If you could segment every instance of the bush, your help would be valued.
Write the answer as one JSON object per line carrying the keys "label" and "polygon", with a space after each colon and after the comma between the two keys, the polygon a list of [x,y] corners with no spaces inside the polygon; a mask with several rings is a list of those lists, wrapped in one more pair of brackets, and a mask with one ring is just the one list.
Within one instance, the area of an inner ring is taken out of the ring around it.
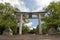
{"label": "bush", "polygon": [[18,27],[15,26],[11,27],[13,34],[14,35],[18,34],[17,33],[17,28]]}
{"label": "bush", "polygon": [[30,30],[29,27],[25,26],[27,27],[22,27],[22,32],[23,34],[27,34],[29,31]]}

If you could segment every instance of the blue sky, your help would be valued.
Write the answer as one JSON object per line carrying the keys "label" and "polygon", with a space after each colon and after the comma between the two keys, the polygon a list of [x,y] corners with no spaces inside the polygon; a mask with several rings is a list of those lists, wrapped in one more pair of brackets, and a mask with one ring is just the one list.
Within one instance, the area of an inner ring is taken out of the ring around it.
{"label": "blue sky", "polygon": [[37,27],[38,23],[38,19],[30,19],[30,22],[32,22],[31,28]]}
{"label": "blue sky", "polygon": [[[0,0],[0,4],[2,1],[2,3],[7,2],[11,3],[12,6],[19,8],[21,12],[38,12],[43,11],[43,8],[48,6],[50,2],[55,1],[56,2],[60,0]],[[38,19],[29,19],[30,21],[30,23],[26,24],[30,26],[32,27],[30,28],[35,28],[38,24]]]}

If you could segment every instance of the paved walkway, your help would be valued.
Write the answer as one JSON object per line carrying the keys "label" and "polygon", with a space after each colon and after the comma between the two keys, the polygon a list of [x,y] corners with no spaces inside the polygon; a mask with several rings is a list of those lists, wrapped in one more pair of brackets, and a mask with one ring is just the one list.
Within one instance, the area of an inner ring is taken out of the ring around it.
{"label": "paved walkway", "polygon": [[15,35],[11,36],[7,35],[0,35],[0,40],[60,40],[60,35],[38,35],[30,34],[28,35]]}

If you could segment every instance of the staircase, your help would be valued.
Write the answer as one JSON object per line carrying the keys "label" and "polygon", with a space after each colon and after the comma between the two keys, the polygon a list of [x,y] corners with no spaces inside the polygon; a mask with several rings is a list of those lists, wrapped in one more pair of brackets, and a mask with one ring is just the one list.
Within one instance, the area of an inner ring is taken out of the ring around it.
{"label": "staircase", "polygon": [[60,35],[37,35],[33,34],[30,34],[26,35],[11,35],[13,36],[9,35],[0,35],[0,40],[60,40]]}

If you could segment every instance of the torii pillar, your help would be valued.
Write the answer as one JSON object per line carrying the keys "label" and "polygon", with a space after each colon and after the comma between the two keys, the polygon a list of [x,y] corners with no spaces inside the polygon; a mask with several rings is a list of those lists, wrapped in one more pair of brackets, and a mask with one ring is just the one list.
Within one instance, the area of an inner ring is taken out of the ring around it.
{"label": "torii pillar", "polygon": [[41,21],[41,16],[42,15],[38,14],[38,20],[39,28],[38,26],[39,30],[39,34],[42,34],[42,30]]}
{"label": "torii pillar", "polygon": [[19,29],[19,35],[23,34],[22,33],[22,23],[23,19],[22,21],[23,17],[23,14],[20,14],[20,21],[19,26],[20,24]]}

